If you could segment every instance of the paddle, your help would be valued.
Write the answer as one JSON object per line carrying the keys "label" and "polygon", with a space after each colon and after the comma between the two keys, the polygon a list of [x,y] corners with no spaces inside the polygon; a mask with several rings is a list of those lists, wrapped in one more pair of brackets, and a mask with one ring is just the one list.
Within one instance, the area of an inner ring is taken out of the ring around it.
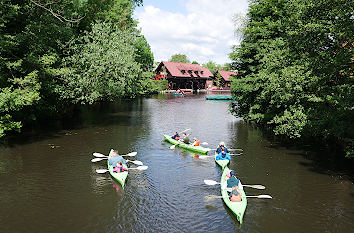
{"label": "paddle", "polygon": [[[213,155],[208,155],[210,156],[206,155],[202,155],[198,157],[201,159],[205,159],[213,157],[216,157]],[[231,155],[237,155],[238,156],[242,155],[242,153],[238,154],[228,154]]]}
{"label": "paddle", "polygon": [[[258,189],[265,189],[265,186],[261,185],[246,185],[242,184],[243,187],[248,187]],[[204,180],[204,183],[208,185],[213,185],[222,184],[213,180]]]}
{"label": "paddle", "polygon": [[[95,152],[92,154],[96,157],[102,158],[106,158],[109,157],[105,155],[100,153]],[[136,152],[133,152],[129,153],[125,155],[119,155],[122,156],[128,156],[132,157],[136,155],[138,153]]]}
{"label": "paddle", "polygon": [[[147,166],[138,166],[140,167],[132,168],[127,168],[130,170],[145,170],[149,167]],[[97,169],[96,172],[100,174],[102,174],[107,172],[110,170],[104,169]]]}
{"label": "paddle", "polygon": [[[235,148],[237,149],[228,149],[228,151],[243,151],[243,149],[239,148]],[[212,150],[218,150],[216,149],[209,149]]]}
{"label": "paddle", "polygon": [[[255,196],[246,196],[246,198],[254,198],[267,199],[271,199],[273,198],[269,195],[259,195]],[[214,199],[223,198],[223,196],[209,195],[204,197],[205,199],[206,200],[210,200]]]}
{"label": "paddle", "polygon": [[[126,162],[130,162],[135,164],[138,165],[142,165],[144,164],[140,161],[134,160],[135,161],[129,160],[125,160]],[[95,158],[90,161],[92,162],[96,162],[101,161],[109,158]]]}

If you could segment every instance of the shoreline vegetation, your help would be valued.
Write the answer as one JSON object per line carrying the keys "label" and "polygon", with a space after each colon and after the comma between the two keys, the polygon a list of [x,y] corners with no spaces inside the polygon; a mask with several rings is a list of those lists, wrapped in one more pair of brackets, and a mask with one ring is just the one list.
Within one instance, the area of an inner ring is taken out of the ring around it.
{"label": "shoreline vegetation", "polygon": [[[132,17],[135,7],[143,5],[143,0],[72,1],[68,0],[48,3],[44,0],[6,1],[0,7],[3,14],[0,30],[0,138],[45,120],[57,120],[73,114],[75,106],[91,105],[98,102],[110,102],[120,99],[144,96],[166,90],[168,85],[166,80],[152,80],[154,63],[154,57],[149,44],[137,26],[138,22]],[[316,0],[275,1],[252,0],[250,4],[249,12],[245,18],[235,17],[236,24],[242,26],[236,28],[236,33],[242,40],[240,46],[234,46],[229,58],[234,62],[227,65],[229,69],[237,70],[238,76],[232,79],[231,92],[239,104],[232,113],[248,121],[272,130],[274,134],[291,140],[308,139],[326,144],[330,143],[344,152],[347,158],[354,158],[354,143],[353,46],[352,7],[343,0],[335,2],[328,0],[320,2]],[[210,62],[206,64],[209,68],[217,68],[217,64]]]}
{"label": "shoreline vegetation", "polygon": [[271,129],[275,135],[283,136],[289,139],[309,139],[323,143],[333,144],[342,150],[347,158],[354,158],[354,101],[353,86],[354,82],[353,69],[353,22],[352,7],[342,0],[334,2],[329,0],[319,1],[313,0],[305,1],[299,0],[291,1],[267,1],[258,0],[251,1],[248,14],[243,20],[243,26],[236,31],[242,38],[241,46],[234,46],[230,57],[239,76],[232,80],[231,89],[239,104],[233,113],[247,120]]}

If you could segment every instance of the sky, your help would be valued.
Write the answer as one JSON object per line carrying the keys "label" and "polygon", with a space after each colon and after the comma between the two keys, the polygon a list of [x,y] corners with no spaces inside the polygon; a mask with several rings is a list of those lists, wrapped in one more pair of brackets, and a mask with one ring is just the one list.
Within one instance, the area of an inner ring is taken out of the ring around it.
{"label": "sky", "polygon": [[135,9],[134,17],[139,21],[138,25],[151,47],[155,61],[167,61],[175,54],[185,54],[191,62],[196,61],[201,64],[211,61],[221,64],[230,62],[228,55],[231,51],[231,46],[239,43],[234,34],[235,26],[233,19],[235,15],[245,15],[248,7],[248,0],[143,0],[144,5]]}

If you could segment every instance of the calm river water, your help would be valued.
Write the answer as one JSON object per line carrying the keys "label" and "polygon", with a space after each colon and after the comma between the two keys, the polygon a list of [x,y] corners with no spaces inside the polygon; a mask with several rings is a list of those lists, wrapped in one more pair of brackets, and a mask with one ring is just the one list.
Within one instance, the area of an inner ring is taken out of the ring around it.
{"label": "calm river water", "polygon": [[[82,111],[79,117],[66,124],[56,125],[56,129],[49,129],[25,134],[0,147],[0,232],[189,232],[342,232],[354,232],[354,186],[349,176],[318,165],[308,158],[305,144],[302,149],[288,149],[279,145],[272,139],[267,138],[262,132],[228,113],[229,102],[205,100],[205,94],[176,97],[169,95],[160,95],[150,98],[123,101],[113,104],[96,106]],[[171,134],[176,130],[180,131],[189,127],[193,136],[199,137],[200,141],[208,143],[208,147],[213,148],[222,140],[231,148],[242,148],[245,153],[241,156],[234,156],[229,167],[235,170],[244,184],[261,184],[265,186],[265,190],[245,188],[247,195],[270,194],[274,199],[249,199],[242,227],[220,199],[205,201],[204,197],[208,195],[220,195],[220,186],[208,186],[203,183],[204,179],[220,181],[221,171],[212,159],[199,159],[191,153],[177,149],[171,151],[170,144],[162,141],[164,133]],[[136,159],[150,167],[144,171],[131,170],[124,190],[107,174],[97,174],[94,170],[107,167],[105,161],[91,163],[93,151],[108,154],[111,148],[118,148],[121,153],[137,151]]]}

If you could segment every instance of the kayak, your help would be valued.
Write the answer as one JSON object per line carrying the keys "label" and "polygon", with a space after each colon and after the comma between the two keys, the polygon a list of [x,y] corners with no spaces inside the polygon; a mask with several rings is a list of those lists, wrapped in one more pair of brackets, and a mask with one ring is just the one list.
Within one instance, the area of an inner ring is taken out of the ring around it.
{"label": "kayak", "polygon": [[226,159],[227,160],[216,160],[216,156],[218,155],[215,151],[215,158],[214,156],[215,161],[222,169],[222,170],[229,164],[230,160]]}
{"label": "kayak", "polygon": [[175,140],[170,136],[165,134],[163,135],[165,140],[172,144],[180,147],[181,148],[195,152],[201,154],[206,154],[208,153],[210,149],[209,148],[205,148],[200,146],[194,146],[190,144],[186,144],[180,141]]}
{"label": "kayak", "polygon": [[238,202],[234,202],[230,201],[229,196],[229,195],[226,189],[227,187],[227,183],[226,178],[225,180],[227,173],[231,170],[227,167],[226,167],[223,172],[221,179],[221,192],[223,200],[228,207],[233,213],[237,218],[241,225],[242,224],[244,213],[246,209],[247,205],[247,199],[241,183],[241,181],[240,180],[239,188],[241,195],[242,201]]}
{"label": "kayak", "polygon": [[[120,185],[124,188],[125,181],[128,175],[128,171],[121,172],[119,173],[113,172],[113,166],[111,166],[110,167],[109,162],[107,159],[107,164],[109,172],[112,177],[119,182]],[[123,167],[128,168],[127,165],[123,164]]]}
{"label": "kayak", "polygon": [[207,95],[206,98],[206,100],[232,100],[233,98],[233,96],[231,95]]}

